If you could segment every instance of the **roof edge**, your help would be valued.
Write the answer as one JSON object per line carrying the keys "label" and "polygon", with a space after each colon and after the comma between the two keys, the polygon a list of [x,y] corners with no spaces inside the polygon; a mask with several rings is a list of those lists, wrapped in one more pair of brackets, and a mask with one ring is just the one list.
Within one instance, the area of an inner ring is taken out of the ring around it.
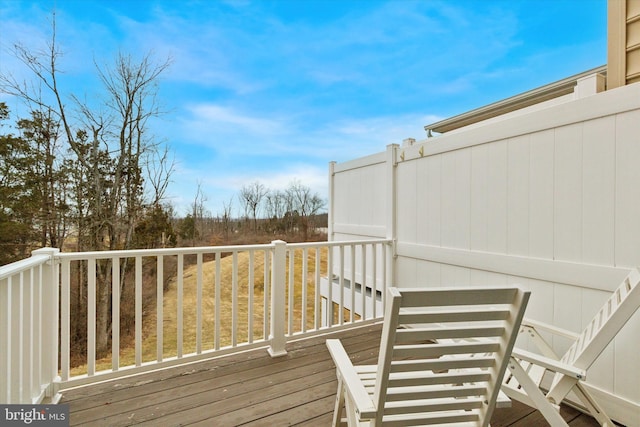
{"label": "roof edge", "polygon": [[450,131],[533,105],[568,94],[573,92],[578,80],[593,74],[602,73],[606,73],[607,65],[603,65],[563,79],[531,90],[446,119],[424,126],[425,131],[443,133]]}

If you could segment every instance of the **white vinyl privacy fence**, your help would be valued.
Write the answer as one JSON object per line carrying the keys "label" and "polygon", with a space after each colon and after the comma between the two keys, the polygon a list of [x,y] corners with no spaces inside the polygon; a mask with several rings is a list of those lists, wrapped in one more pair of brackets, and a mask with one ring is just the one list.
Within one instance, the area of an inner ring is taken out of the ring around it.
{"label": "white vinyl privacy fence", "polygon": [[[640,83],[532,111],[479,124],[406,146],[390,145],[385,152],[330,166],[330,240],[387,238],[393,241],[395,259],[393,283],[397,286],[486,285],[518,285],[533,291],[526,316],[579,333],[632,267],[640,265]],[[640,313],[636,314],[589,372],[588,382],[613,417],[628,425],[640,425]],[[557,339],[553,345],[561,355],[569,344]]]}

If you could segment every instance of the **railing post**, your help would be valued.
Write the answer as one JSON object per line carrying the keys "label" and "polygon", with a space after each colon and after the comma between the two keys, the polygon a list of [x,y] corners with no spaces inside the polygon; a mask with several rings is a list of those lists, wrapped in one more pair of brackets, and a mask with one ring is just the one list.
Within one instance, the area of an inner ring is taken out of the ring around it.
{"label": "railing post", "polygon": [[272,260],[271,277],[271,298],[270,321],[270,346],[268,350],[271,357],[279,357],[287,354],[285,347],[286,342],[285,331],[285,320],[286,300],[285,296],[286,282],[286,242],[279,240],[271,242],[274,248]]}
{"label": "railing post", "polygon": [[[398,155],[399,146],[396,144],[388,144],[386,154],[387,157],[386,162],[387,176],[386,199],[387,212],[386,225],[386,238],[391,241],[392,256],[388,258],[388,274],[391,281],[386,284],[394,286],[397,279],[396,274],[397,254],[396,250],[397,238],[397,207],[398,181],[397,177]],[[386,288],[383,293],[383,299],[386,292]]]}
{"label": "railing post", "polygon": [[55,257],[60,251],[55,248],[42,248],[37,250],[32,251],[32,255],[47,255],[51,258],[47,263],[43,265],[42,276],[43,301],[41,318],[42,348],[37,350],[42,353],[41,368],[42,380],[47,381],[48,385],[45,396],[49,398],[55,403],[58,399],[56,395],[56,383],[60,381],[58,373],[58,361],[59,349],[58,345],[59,319],[59,269]]}

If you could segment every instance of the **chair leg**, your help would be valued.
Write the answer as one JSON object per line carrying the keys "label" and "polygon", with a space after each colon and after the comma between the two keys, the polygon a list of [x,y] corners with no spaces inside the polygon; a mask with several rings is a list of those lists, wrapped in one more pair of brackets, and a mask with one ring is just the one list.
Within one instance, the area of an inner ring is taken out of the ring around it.
{"label": "chair leg", "polygon": [[598,422],[601,426],[606,427],[614,427],[615,425],[612,421],[606,414],[603,409],[585,388],[582,384],[578,382],[573,390],[585,406],[590,413]]}
{"label": "chair leg", "polygon": [[343,425],[341,420],[342,418],[342,414],[345,402],[344,395],[344,386],[342,378],[338,377],[338,387],[335,402],[334,410],[333,414],[332,427],[338,427]]}
{"label": "chair leg", "polygon": [[568,427],[568,425],[559,412],[545,397],[540,390],[538,386],[534,383],[515,358],[511,357],[508,367],[524,390],[528,396],[533,402],[535,406],[542,414],[549,424],[553,427]]}

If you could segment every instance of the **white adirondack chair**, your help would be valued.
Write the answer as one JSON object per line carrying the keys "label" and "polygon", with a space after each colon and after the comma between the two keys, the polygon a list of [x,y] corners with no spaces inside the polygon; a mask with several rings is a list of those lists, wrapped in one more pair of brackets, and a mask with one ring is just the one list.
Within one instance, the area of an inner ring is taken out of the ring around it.
{"label": "white adirondack chair", "polygon": [[[541,355],[514,348],[511,358],[513,362],[509,364],[509,373],[505,376],[502,389],[509,397],[538,409],[552,426],[568,426],[559,414],[558,409],[561,402],[573,391],[593,417],[603,426],[615,426],[598,403],[581,383],[586,377],[586,371],[640,306],[640,272],[634,268],[600,310],[582,333],[578,334],[538,322],[523,320],[520,332],[529,335],[540,351]],[[563,356],[559,357],[541,335],[543,331],[575,340]],[[551,384],[547,384],[548,391],[541,389],[542,382],[548,371],[553,377]]]}
{"label": "white adirondack chair", "polygon": [[[425,289],[389,288],[387,297],[378,364],[367,366],[353,366],[339,340],[327,340],[327,345],[337,368],[338,388],[332,426],[343,425],[342,411],[345,406],[348,426],[397,426],[454,424],[461,426],[487,426],[496,404],[500,386],[530,294],[517,288],[445,288]],[[475,338],[483,338],[475,341],[461,341]]]}

